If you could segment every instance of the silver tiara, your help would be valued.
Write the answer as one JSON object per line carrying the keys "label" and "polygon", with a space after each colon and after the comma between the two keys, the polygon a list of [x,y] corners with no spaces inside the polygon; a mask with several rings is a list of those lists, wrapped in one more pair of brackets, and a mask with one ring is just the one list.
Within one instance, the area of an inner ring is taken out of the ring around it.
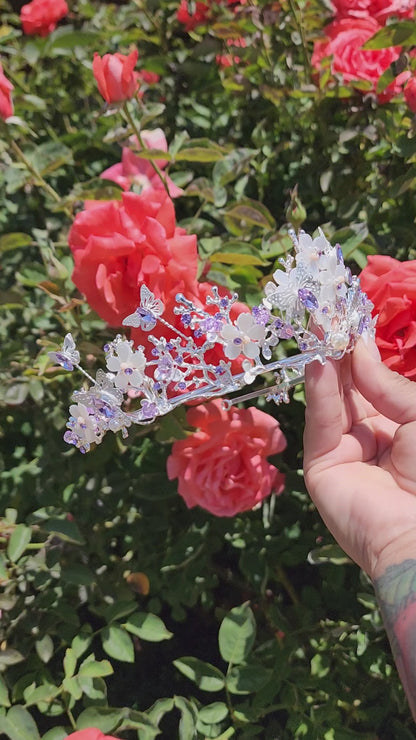
{"label": "silver tiara", "polygon": [[[133,342],[120,335],[104,346],[106,370],[98,369],[95,380],[79,365],[80,355],[71,334],[67,334],[60,351],[48,353],[51,359],[69,371],[79,369],[92,385],[74,392],[64,439],[85,454],[93,444],[99,444],[108,430],[127,436],[131,424],[148,424],[179,406],[195,400],[202,401],[231,394],[251,384],[259,375],[274,374],[274,384],[223,402],[225,407],[263,395],[277,404],[289,401],[288,393],[291,387],[303,381],[305,366],[314,361],[324,363],[329,358],[339,360],[352,349],[362,334],[374,335],[373,305],[361,290],[359,280],[344,263],[341,246],[332,247],[320,229],[319,236],[313,238],[304,232],[289,232],[294,245],[294,256],[278,259],[283,269],[277,269],[264,289],[264,296],[260,305],[244,309],[233,321],[229,314],[239,295],[222,297],[215,286],[202,309],[181,294],[177,294],[174,312],[181,328],[177,328],[163,317],[165,306],[143,283],[140,289],[140,306],[122,321],[124,326],[139,327],[148,334],[147,346],[134,347]],[[282,356],[281,347],[276,353],[280,357],[272,358],[282,339],[296,341],[299,352],[289,357]],[[151,333],[157,324],[167,327],[170,338],[158,338]],[[133,412],[122,409],[126,395],[138,406]],[[207,353],[215,348],[215,361],[208,361]]]}

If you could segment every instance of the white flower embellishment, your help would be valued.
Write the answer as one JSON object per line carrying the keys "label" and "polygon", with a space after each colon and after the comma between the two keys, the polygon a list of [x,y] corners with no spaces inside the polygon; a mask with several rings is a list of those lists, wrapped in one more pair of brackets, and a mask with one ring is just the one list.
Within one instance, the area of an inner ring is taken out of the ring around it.
{"label": "white flower embellishment", "polygon": [[70,431],[66,432],[66,441],[72,444],[72,439],[77,437],[82,439],[86,452],[92,443],[100,443],[102,434],[98,428],[94,418],[90,413],[87,407],[83,403],[71,404],[69,409],[70,417],[69,421],[67,425]]}
{"label": "white flower embellishment", "polygon": [[106,360],[107,367],[110,372],[115,373],[114,385],[121,390],[126,390],[130,387],[139,387],[144,379],[144,373],[146,365],[146,358],[143,350],[140,346],[135,352],[130,341],[121,339],[110,344],[110,350],[111,354],[107,355]]}
{"label": "white flower embellishment", "polygon": [[247,358],[254,359],[259,355],[261,347],[259,343],[264,340],[266,331],[265,327],[257,323],[251,313],[241,313],[237,319],[235,325],[226,324],[222,327],[220,336],[224,340],[224,354],[231,360],[236,359],[240,354],[244,354]]}

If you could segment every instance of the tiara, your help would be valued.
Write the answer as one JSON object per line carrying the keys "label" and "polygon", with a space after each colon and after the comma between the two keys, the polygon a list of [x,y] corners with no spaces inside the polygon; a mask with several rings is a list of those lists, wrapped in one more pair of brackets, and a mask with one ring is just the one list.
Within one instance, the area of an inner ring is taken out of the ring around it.
{"label": "tiara", "polygon": [[[341,246],[332,247],[320,229],[316,239],[302,231],[297,235],[289,230],[295,253],[279,260],[281,267],[273,273],[273,280],[266,283],[262,303],[249,309],[246,305],[234,321],[229,315],[239,296],[222,297],[214,286],[202,309],[179,292],[173,311],[181,328],[177,328],[163,317],[165,306],[143,283],[140,289],[140,306],[122,322],[125,327],[138,327],[148,334],[147,346],[134,347],[133,342],[119,334],[104,347],[106,370],[98,369],[95,379],[80,366],[80,355],[71,334],[67,334],[61,350],[47,353],[50,358],[68,371],[80,370],[91,385],[73,393],[64,440],[84,453],[89,451],[92,444],[99,444],[107,431],[119,432],[126,438],[131,424],[148,424],[183,404],[229,395],[251,384],[259,375],[274,374],[274,383],[270,386],[223,401],[225,407],[263,395],[277,404],[289,401],[289,389],[303,381],[305,366],[314,361],[324,364],[328,358],[338,360],[351,351],[361,334],[374,336],[375,319],[371,315],[373,304],[361,290],[359,280],[344,263]],[[296,341],[299,353],[273,359],[273,353],[283,339]],[[151,333],[157,325],[167,328],[172,338],[156,337]],[[135,411],[122,409],[127,397],[137,399]],[[211,361],[214,347],[215,361]]]}

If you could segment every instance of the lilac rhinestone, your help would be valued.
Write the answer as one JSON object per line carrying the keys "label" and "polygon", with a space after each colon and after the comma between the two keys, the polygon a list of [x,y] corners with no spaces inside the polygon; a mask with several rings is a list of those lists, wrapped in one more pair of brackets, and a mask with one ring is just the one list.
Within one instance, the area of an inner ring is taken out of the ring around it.
{"label": "lilac rhinestone", "polygon": [[57,352],[55,355],[57,361],[64,369],[68,371],[72,371],[75,367],[73,365],[65,354]]}
{"label": "lilac rhinestone", "polygon": [[308,311],[310,311],[318,309],[319,305],[318,301],[315,295],[309,290],[305,288],[300,288],[298,291],[298,295],[299,299]]}

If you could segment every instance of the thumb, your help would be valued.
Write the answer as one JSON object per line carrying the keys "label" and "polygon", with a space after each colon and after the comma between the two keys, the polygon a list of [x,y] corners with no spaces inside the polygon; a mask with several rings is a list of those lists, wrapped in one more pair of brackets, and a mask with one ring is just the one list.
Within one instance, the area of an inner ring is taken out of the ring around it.
{"label": "thumb", "polygon": [[376,356],[372,346],[368,345],[361,339],[354,350],[352,360],[352,369],[353,379],[357,388],[366,399],[383,415],[399,424],[404,424],[416,420],[416,383],[387,368]]}

